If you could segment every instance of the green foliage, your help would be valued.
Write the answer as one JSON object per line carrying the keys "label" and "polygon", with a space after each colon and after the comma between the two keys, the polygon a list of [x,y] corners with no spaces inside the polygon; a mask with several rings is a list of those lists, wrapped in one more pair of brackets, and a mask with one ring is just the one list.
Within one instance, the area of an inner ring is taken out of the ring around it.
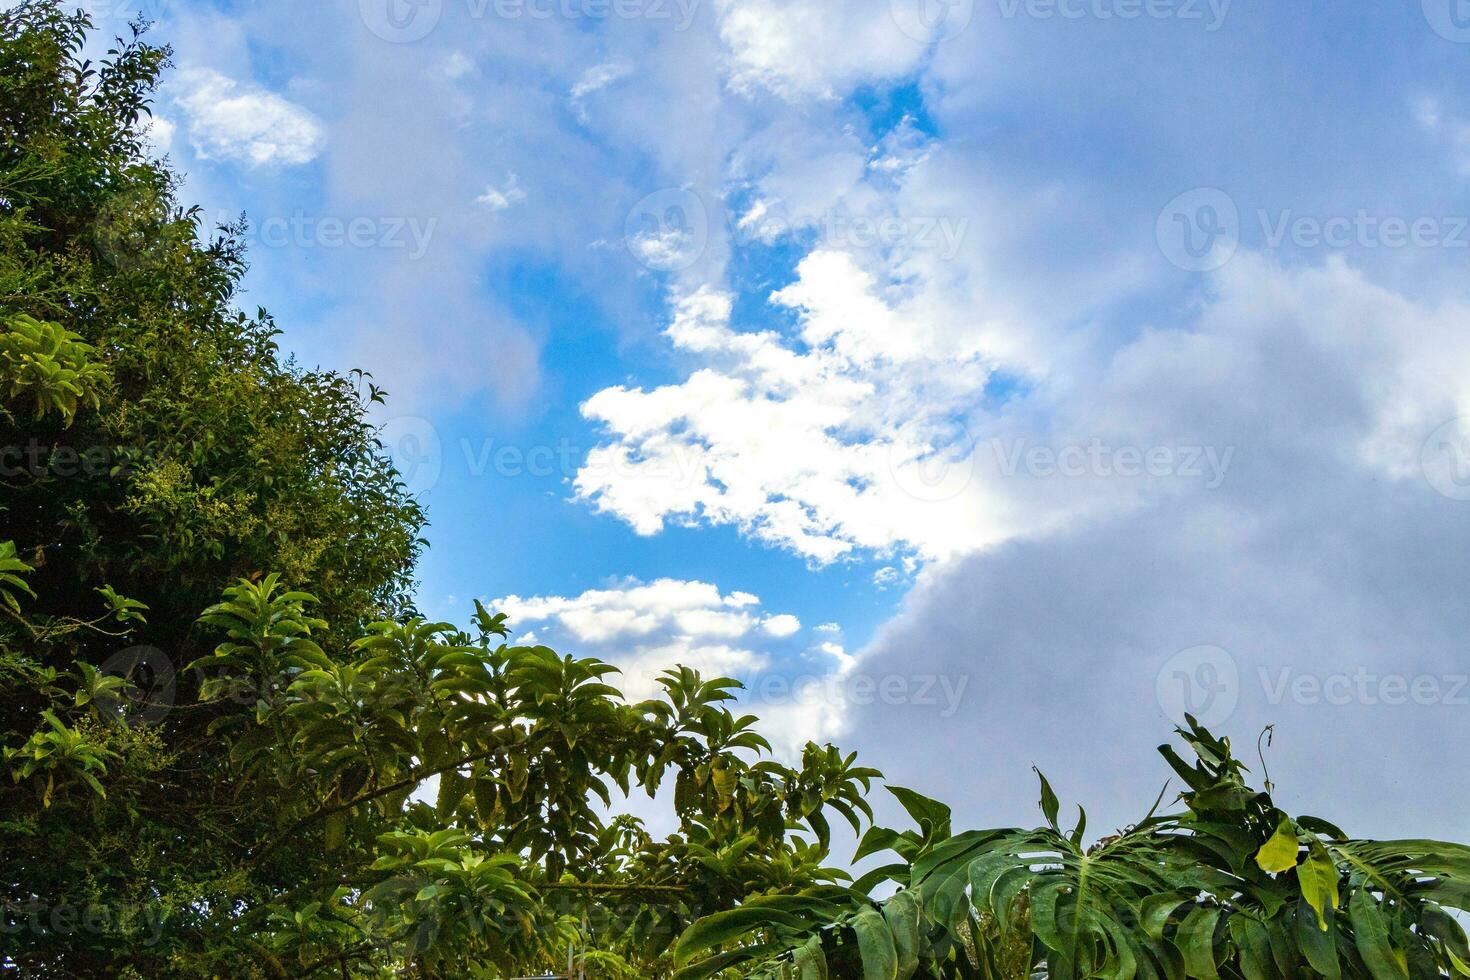
{"label": "green foliage", "polygon": [[99,63],[81,60],[88,19],[51,0],[29,0],[0,13],[0,452],[5,452],[6,537],[39,556],[32,584],[43,597],[37,615],[76,617],[94,589],[110,584],[160,614],[148,641],[188,658],[199,640],[192,618],[234,579],[276,569],[291,581],[312,582],[328,617],[348,635],[383,615],[404,612],[425,517],[381,451],[365,410],[382,392],[363,388],[362,374],[303,370],[280,358],[277,328],[266,310],[243,314],[234,305],[245,263],[240,226],[212,228],[175,200],[176,178],[149,154],[140,134],[169,52],[136,35],[119,40]]}
{"label": "green foliage", "polygon": [[0,330],[0,379],[4,380],[3,394],[6,398],[32,400],[37,418],[55,410],[69,423],[82,403],[95,408],[100,405],[102,388],[109,378],[105,366],[91,362],[92,348],[77,335],[55,324],[38,321],[27,315],[21,314],[9,318]]}
{"label": "green foliage", "polygon": [[904,860],[882,877],[906,887],[885,902],[874,901],[857,888],[794,900],[749,902],[696,923],[679,942],[680,980],[719,973],[754,977],[848,975],[872,978],[947,977],[1025,978],[1042,969],[1050,978],[1181,978],[1257,980],[1311,976],[1372,980],[1470,975],[1465,934],[1449,910],[1470,910],[1470,848],[1436,841],[1355,841],[1321,818],[1287,816],[1267,794],[1249,787],[1228,743],[1192,723],[1180,733],[1197,758],[1191,765],[1167,745],[1160,750],[1186,786],[1181,813],[1148,816],[1120,833],[1084,847],[1085,813],[1070,833],[1058,826],[1059,801],[1043,776],[1040,805],[1047,824],[1039,829],[974,831],[949,836],[943,806],[903,790],[896,794],[923,828],[919,833],[870,830],[867,850],[892,847]]}
{"label": "green foliage", "polygon": [[[470,632],[417,617],[408,597],[425,517],[377,445],[365,412],[384,395],[362,372],[305,371],[281,359],[270,314],[233,308],[244,265],[239,226],[209,229],[175,200],[176,178],[147,154],[138,134],[168,52],[132,35],[95,64],[80,59],[89,21],[53,0],[28,0],[0,11],[0,448],[27,461],[0,478],[0,765],[0,973],[40,977],[509,977],[573,968],[595,977],[989,977],[1230,978],[1470,976],[1470,949],[1450,912],[1470,902],[1470,850],[1451,844],[1354,841],[1320,819],[1287,816],[1245,782],[1228,744],[1195,727],[1183,733],[1199,762],[1163,751],[1186,785],[1181,813],[1155,817],[1087,847],[1084,821],[1064,832],[1056,793],[1042,779],[1042,829],[953,833],[950,809],[909,790],[889,786],[917,829],[874,828],[868,798],[878,774],[832,746],[807,745],[797,765],[774,760],[753,716],[735,714],[738,683],[677,666],[660,677],[660,696],[632,704],[619,693],[612,665],[511,643],[507,620],[476,602]],[[834,815],[861,837],[859,857],[891,851],[895,859],[856,881],[829,863]],[[670,802],[678,828],[661,839],[621,809],[640,796]]]}
{"label": "green foliage", "polygon": [[[38,775],[45,775],[44,788],[40,792],[42,808],[50,808],[58,774],[65,780],[69,776],[81,780],[101,797],[107,795],[95,774],[106,774],[106,759],[116,754],[88,740],[84,732],[66,725],[49,710],[41,713],[47,728],[37,732],[19,749],[4,748],[3,753],[15,783]],[[86,703],[79,690],[78,702]]]}
{"label": "green foliage", "polygon": [[0,600],[13,612],[18,614],[20,610],[20,603],[15,594],[20,593],[33,598],[35,594],[22,576],[35,571],[32,567],[18,558],[14,541],[0,542]]}
{"label": "green foliage", "polygon": [[[275,964],[287,975],[325,962],[352,976],[373,976],[392,966],[419,976],[517,976],[559,963],[569,945],[604,966],[640,977],[665,973],[672,939],[699,916],[752,895],[808,888],[846,877],[825,865],[828,811],[849,816],[860,830],[873,773],[830,747],[808,746],[799,769],[763,757],[766,741],[727,707],[737,683],[679,668],[662,676],[663,697],[629,704],[609,682],[612,665],[504,643],[505,621],[477,605],[475,635],[416,618],[380,621],[333,657],[315,639],[332,634],[326,622],[308,612],[315,597],[283,588],[275,574],[236,583],[198,618],[221,638],[213,653],[188,666],[207,675],[196,701],[175,710],[211,718],[203,736],[213,750],[191,756],[215,791],[208,805],[191,804],[190,849],[140,863],[104,846],[138,848],[176,824],[156,818],[156,808],[189,804],[168,793],[172,767],[152,768],[142,780],[115,764],[128,758],[108,738],[129,729],[107,709],[126,695],[125,682],[85,663],[34,688],[46,695],[42,729],[5,755],[15,782],[33,786],[32,798],[6,801],[28,829],[83,851],[87,873],[121,875],[132,893],[168,895],[154,947],[119,946],[111,936],[79,948],[72,937],[21,934],[17,962],[107,972],[127,963],[150,975],[209,976],[239,961]],[[662,841],[616,810],[621,798],[671,785],[680,830]],[[82,828],[114,827],[105,843]],[[155,813],[140,826],[125,814]]]}

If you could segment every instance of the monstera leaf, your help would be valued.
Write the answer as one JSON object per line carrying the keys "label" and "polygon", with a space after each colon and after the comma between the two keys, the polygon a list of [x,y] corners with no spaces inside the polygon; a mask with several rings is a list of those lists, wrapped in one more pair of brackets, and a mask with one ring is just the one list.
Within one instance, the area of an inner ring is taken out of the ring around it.
{"label": "monstera leaf", "polygon": [[[1156,816],[1158,804],[1136,825],[1084,846],[1085,812],[1070,832],[1059,827],[1060,800],[1041,776],[1043,828],[948,833],[948,809],[907,790],[894,790],[920,830],[871,829],[858,849],[860,857],[889,848],[902,860],[862,880],[863,887],[827,897],[826,905],[769,899],[744,904],[714,921],[696,922],[679,946],[690,979],[722,971],[749,977],[822,976],[829,963],[843,963],[832,975],[872,977],[1026,978],[1041,970],[1050,980],[1181,980],[1289,980],[1312,976],[1358,980],[1417,980],[1422,977],[1470,976],[1470,944],[1451,910],[1470,911],[1470,847],[1426,840],[1356,841],[1320,817],[1290,817],[1275,807],[1269,794],[1250,788],[1228,742],[1190,721],[1179,733],[1196,757],[1189,763],[1168,745],[1160,751],[1184,783],[1183,811]],[[864,896],[881,880],[897,881],[905,889],[878,905]]]}

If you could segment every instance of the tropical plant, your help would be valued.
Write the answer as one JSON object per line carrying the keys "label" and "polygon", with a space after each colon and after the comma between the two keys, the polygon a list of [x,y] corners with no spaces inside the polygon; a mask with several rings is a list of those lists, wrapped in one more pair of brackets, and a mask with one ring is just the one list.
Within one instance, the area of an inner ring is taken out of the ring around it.
{"label": "tropical plant", "polygon": [[[1404,977],[1470,975],[1470,950],[1451,913],[1470,901],[1467,849],[1428,841],[1356,842],[1321,820],[1285,817],[1265,794],[1248,789],[1228,743],[1194,726],[1184,733],[1199,762],[1164,753],[1186,784],[1183,809],[1087,845],[1084,826],[1061,830],[1056,797],[1043,779],[1044,828],[953,834],[950,810],[914,792],[890,786],[918,829],[873,829],[868,797],[878,773],[832,746],[807,745],[799,760],[775,761],[754,717],[735,712],[739,684],[676,666],[661,676],[659,697],[632,703],[619,694],[612,665],[509,642],[509,623],[477,602],[467,630],[419,617],[409,596],[425,517],[378,444],[367,412],[385,396],[362,372],[304,371],[281,357],[271,316],[233,308],[244,265],[240,226],[211,229],[175,200],[176,177],[150,156],[140,134],[167,53],[135,32],[94,64],[81,56],[90,23],[55,0],[24,0],[0,12],[0,513],[0,918],[0,974],[33,977],[507,977],[570,968],[601,978],[733,976],[1150,977]],[[833,817],[862,837],[859,857],[890,850],[896,858],[854,882],[830,857]],[[669,805],[677,830],[660,838],[624,809],[641,796]]]}
{"label": "tropical plant", "polygon": [[[1069,832],[1058,823],[1060,802],[1041,776],[1042,828],[948,833],[949,810],[908,790],[895,792],[921,831],[869,830],[858,855],[893,849],[902,859],[847,889],[824,889],[749,902],[697,922],[679,941],[680,980],[711,976],[861,976],[868,980],[926,977],[1024,978],[1040,972],[1058,980],[1082,977],[1257,980],[1311,976],[1379,980],[1470,975],[1466,938],[1451,910],[1470,911],[1470,847],[1424,840],[1357,841],[1318,817],[1286,815],[1265,791],[1249,788],[1228,739],[1217,738],[1191,720],[1179,733],[1196,757],[1189,764],[1167,744],[1159,749],[1185,786],[1180,813],[1148,815],[1123,831],[1087,844],[1085,811]],[[867,890],[885,880],[903,887],[886,901],[872,898]]]}
{"label": "tropical plant", "polygon": [[[176,823],[137,819],[175,801],[157,789],[170,767],[138,771],[147,730],[114,717],[122,682],[80,662],[72,675],[50,675],[40,729],[4,755],[17,789],[0,797],[15,827],[86,856],[87,875],[67,883],[24,856],[1,878],[15,908],[46,898],[79,907],[127,894],[164,896],[152,945],[130,945],[114,935],[85,936],[11,929],[10,961],[39,976],[59,971],[101,974],[128,967],[149,975],[299,975],[324,970],[369,977],[392,965],[415,976],[496,976],[551,967],[570,946],[583,958],[642,977],[668,972],[671,940],[702,913],[729,907],[745,896],[844,880],[844,872],[826,866],[829,811],[863,827],[872,772],[834,749],[809,746],[798,769],[763,757],[769,746],[730,706],[737,683],[681,668],[664,673],[661,698],[630,704],[608,683],[610,664],[505,644],[505,620],[477,603],[474,635],[417,618],[380,622],[334,658],[316,640],[332,634],[308,593],[286,590],[273,574],[232,586],[199,620],[223,636],[213,653],[186,668],[202,676],[199,701],[175,707],[212,718],[204,736],[217,750],[188,756],[215,795],[208,806],[195,805],[189,855],[128,862],[112,848],[146,846]],[[658,841],[633,817],[615,815],[619,799],[669,785],[680,831]]]}

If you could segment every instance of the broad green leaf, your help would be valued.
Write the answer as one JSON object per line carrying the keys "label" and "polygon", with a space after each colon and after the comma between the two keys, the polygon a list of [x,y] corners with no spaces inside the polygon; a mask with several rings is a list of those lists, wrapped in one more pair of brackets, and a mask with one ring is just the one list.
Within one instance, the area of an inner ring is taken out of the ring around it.
{"label": "broad green leaf", "polygon": [[1394,948],[1382,909],[1366,887],[1357,887],[1353,892],[1349,902],[1349,917],[1352,924],[1355,947],[1375,980],[1409,980],[1407,964],[1401,951]]}
{"label": "broad green leaf", "polygon": [[1327,909],[1335,910],[1339,907],[1338,872],[1331,856],[1319,841],[1313,840],[1309,846],[1307,858],[1297,868],[1297,875],[1303,897],[1316,913],[1320,929],[1325,932],[1328,928]]}
{"label": "broad green leaf", "polygon": [[1273,835],[1260,849],[1255,856],[1256,863],[1264,870],[1271,873],[1280,873],[1296,866],[1300,846],[1295,826],[1289,817],[1283,815]]}
{"label": "broad green leaf", "polygon": [[883,916],[874,909],[868,908],[858,913],[853,923],[853,930],[857,939],[863,967],[863,980],[897,980],[899,964],[894,938]]}

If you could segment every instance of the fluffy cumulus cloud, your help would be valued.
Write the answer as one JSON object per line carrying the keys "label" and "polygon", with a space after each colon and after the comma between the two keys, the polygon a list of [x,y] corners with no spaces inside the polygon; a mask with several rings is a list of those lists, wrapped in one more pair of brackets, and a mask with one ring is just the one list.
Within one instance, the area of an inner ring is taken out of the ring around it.
{"label": "fluffy cumulus cloud", "polygon": [[182,114],[195,152],[202,158],[229,160],[250,167],[305,164],[317,157],[326,142],[321,122],[311,112],[268,90],[232,79],[215,70],[195,67],[182,70],[177,75],[175,101]]}
{"label": "fluffy cumulus cloud", "polygon": [[[1469,439],[1450,419],[1470,414],[1470,345],[1461,250],[1357,243],[1336,250],[1267,240],[1264,230],[1301,218],[1452,216],[1466,214],[1466,64],[1419,14],[1345,9],[1332,47],[1320,46],[1323,12],[1234,4],[1223,24],[1183,17],[1042,17],[1019,5],[948,5],[974,19],[937,45],[915,39],[909,1],[722,0],[685,23],[474,18],[446,3],[441,27],[417,44],[386,44],[332,5],[249,5],[239,39],[193,8],[181,11],[218,69],[184,72],[167,118],[233,190],[236,167],[324,160],[327,205],[339,212],[436,218],[429,261],[319,252],[312,282],[294,253],[276,271],[303,296],[337,285],[330,338],[405,398],[453,400],[488,391],[525,403],[538,383],[540,343],[507,312],[551,306],[544,295],[504,301],[483,288],[488,270],[556,267],[558,296],[584,291],[631,357],[575,392],[595,445],[572,482],[578,499],[644,535],[675,525],[735,526],[752,540],[821,564],[881,555],[874,588],[912,588],[903,613],[854,656],[833,624],[812,627],[721,584],[664,579],[499,603],[538,639],[621,664],[646,691],[649,673],[674,661],[745,676],[803,670],[841,694],[766,705],[784,745],[842,733],[899,779],[958,801],[967,822],[1029,821],[1033,761],[1107,829],[1138,817],[1164,778],[1148,756],[1186,705],[1246,742],[1262,724],[1278,723],[1268,763],[1292,810],[1341,812],[1350,832],[1464,835],[1464,797],[1441,774],[1462,723]],[[1156,236],[1165,203],[1193,187],[1220,189],[1239,207],[1238,255],[1204,276],[1170,266]],[[306,111],[246,78],[260,36],[283,38],[311,76],[332,136]],[[646,237],[627,242],[630,208],[652,197],[661,216],[708,214],[689,265],[683,226],[655,220]],[[1306,50],[1314,78],[1353,78],[1372,61],[1374,87],[1301,86],[1282,100],[1277,79],[1299,71]],[[1415,795],[1412,827],[1391,799],[1354,790],[1395,779]],[[895,681],[886,697],[857,686],[863,679]],[[650,318],[650,285],[668,306]]]}
{"label": "fluffy cumulus cloud", "polygon": [[983,544],[1005,526],[1008,507],[972,476],[976,462],[965,422],[981,403],[990,372],[982,351],[957,335],[932,331],[904,315],[903,302],[882,296],[873,278],[845,252],[821,249],[801,261],[798,280],[771,296],[771,302],[797,315],[800,336],[789,338],[774,330],[740,331],[731,327],[731,296],[706,287],[680,300],[666,336],[702,365],[683,382],[650,390],[616,387],[597,393],[582,410],[616,438],[593,451],[576,478],[577,492],[601,509],[622,517],[641,533],[655,533],[668,521],[702,520],[739,526],[757,539],[786,547],[818,562],[832,561],[859,548],[882,552],[905,548],[936,556]]}
{"label": "fluffy cumulus cloud", "polygon": [[[1248,257],[1219,276],[1219,296],[1187,328],[1146,334],[1117,352],[1104,374],[1067,408],[1113,443],[1148,445],[1182,432],[1198,444],[1235,448],[1228,478],[1212,490],[1199,486],[928,570],[897,619],[861,655],[865,671],[918,670],[968,681],[963,707],[949,717],[858,706],[852,723],[858,748],[891,772],[924,773],[928,753],[963,751],[971,764],[958,783],[930,769],[923,787],[957,801],[967,823],[1034,820],[1035,789],[1026,764],[1038,764],[1063,794],[1086,805],[1100,832],[1139,819],[1168,774],[1152,751],[1187,710],[1229,735],[1262,777],[1252,740],[1269,724],[1276,727],[1264,761],[1293,812],[1328,812],[1355,835],[1423,834],[1465,839],[1464,791],[1441,776],[1470,712],[1464,645],[1463,556],[1470,545],[1466,428],[1448,422],[1470,409],[1470,308],[1416,303],[1372,284],[1340,262],[1290,272]],[[1413,795],[1412,814],[1385,801]]]}
{"label": "fluffy cumulus cloud", "polygon": [[834,98],[856,84],[878,78],[897,78],[913,68],[925,54],[924,46],[900,30],[887,0],[867,0],[838,4],[814,0],[779,2],[772,0],[723,0],[720,6],[720,34],[727,48],[731,84],[741,90],[764,88],[795,100],[809,97]]}
{"label": "fluffy cumulus cloud", "polygon": [[764,718],[762,730],[782,757],[797,755],[807,740],[826,740],[842,733],[845,723],[844,678],[852,663],[830,628],[805,635],[798,616],[767,611],[758,596],[738,591],[724,593],[714,584],[696,581],[661,579],[648,582],[629,581],[571,596],[504,597],[488,601],[491,608],[507,614],[512,625],[523,632],[519,642],[544,642],[562,651],[606,660],[622,670],[617,683],[632,700],[652,697],[659,693],[658,676],[676,665],[692,667],[706,676],[731,676],[747,686],[741,697]]}

